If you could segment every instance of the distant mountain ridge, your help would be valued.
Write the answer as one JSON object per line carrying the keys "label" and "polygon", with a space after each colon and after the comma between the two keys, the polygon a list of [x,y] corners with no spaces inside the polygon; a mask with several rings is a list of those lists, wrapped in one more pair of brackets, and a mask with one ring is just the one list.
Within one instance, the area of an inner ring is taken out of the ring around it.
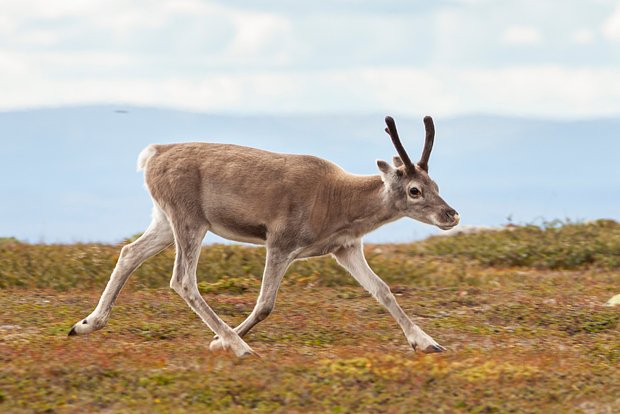
{"label": "distant mountain ridge", "polygon": [[[0,236],[11,236],[34,242],[118,241],[145,228],[149,221],[150,201],[142,183],[142,175],[135,172],[136,156],[147,144],[189,141],[228,142],[282,152],[313,154],[333,161],[354,174],[376,174],[375,159],[390,160],[395,151],[383,129],[383,115],[225,115],[192,113],[175,110],[114,105],[99,105],[0,112],[1,145],[0,150]],[[466,116],[446,119],[435,117],[437,135],[430,163],[431,176],[438,182],[444,196],[462,215],[464,225],[497,225],[505,223],[510,215],[517,223],[558,218],[591,219],[604,217],[620,219],[620,170],[617,159],[620,149],[620,118],[566,121],[485,116]],[[378,230],[367,237],[370,242],[410,241],[438,231],[429,226],[404,219]],[[395,115],[402,139],[412,158],[418,159],[423,141],[422,118]]]}

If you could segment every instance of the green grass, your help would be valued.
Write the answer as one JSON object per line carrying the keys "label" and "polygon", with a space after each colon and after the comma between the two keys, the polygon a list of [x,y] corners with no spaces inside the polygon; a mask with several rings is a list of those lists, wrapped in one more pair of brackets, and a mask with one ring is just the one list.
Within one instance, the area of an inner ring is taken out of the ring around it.
{"label": "green grass", "polygon": [[[601,220],[588,224],[548,224],[542,227],[526,226],[500,231],[431,238],[421,242],[397,245],[370,245],[365,248],[371,266],[390,283],[429,283],[428,276],[442,279],[448,273],[451,280],[459,277],[468,283],[485,283],[468,279],[467,268],[474,266],[490,268],[581,269],[595,268],[611,270],[620,268],[620,224],[609,220]],[[36,245],[20,243],[10,238],[0,244],[0,288],[17,287],[49,288],[63,290],[69,288],[95,288],[104,286],[117,259],[121,246],[98,244],[52,245]],[[264,262],[264,248],[232,245],[211,245],[203,248],[198,271],[203,282],[225,284],[224,279],[233,279],[238,283],[245,279],[261,279]],[[325,286],[341,286],[353,284],[350,277],[329,256],[295,263],[289,271],[288,279],[301,284],[317,284]],[[162,287],[168,284],[174,258],[174,249],[169,249],[140,266],[134,277],[142,287]]]}
{"label": "green grass", "polygon": [[611,220],[599,220],[588,224],[554,222],[546,223],[541,227],[532,225],[512,228],[498,232],[485,232],[477,234],[465,234],[449,238],[436,237],[424,243],[413,245],[413,251],[426,254],[472,259],[487,266],[509,266],[532,267],[543,269],[574,269],[592,266],[614,269],[620,268],[620,224]]}
{"label": "green grass", "polygon": [[[359,413],[605,413],[620,412],[620,307],[606,307],[602,304],[620,289],[618,258],[619,224],[601,221],[587,224],[517,228],[513,230],[433,239],[411,244],[366,246],[367,255],[374,270],[387,280],[404,310],[449,351],[442,354],[428,355],[412,352],[394,320],[328,257],[295,263],[286,276],[274,313],[245,338],[262,359],[237,359],[229,355],[207,351],[212,334],[180,297],[167,288],[174,254],[170,250],[146,262],[132,277],[121,294],[107,327],[89,336],[66,337],[69,327],[93,309],[114,265],[120,246],[98,245],[31,245],[10,240],[0,243],[0,413],[79,413],[86,412]],[[237,325],[250,313],[258,294],[265,250],[238,246],[208,246],[203,249],[199,271],[200,288],[206,300],[227,323]]]}

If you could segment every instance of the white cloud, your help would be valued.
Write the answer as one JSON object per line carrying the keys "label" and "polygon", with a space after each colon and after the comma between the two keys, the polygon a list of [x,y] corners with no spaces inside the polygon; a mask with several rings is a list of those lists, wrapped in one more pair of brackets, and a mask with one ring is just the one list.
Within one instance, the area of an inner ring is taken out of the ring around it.
{"label": "white cloud", "polygon": [[9,33],[14,30],[15,26],[14,22],[7,16],[5,15],[0,15],[0,33]]}
{"label": "white cloud", "polygon": [[87,79],[95,80],[104,70],[115,69],[126,71],[137,64],[142,64],[139,60],[128,54],[112,52],[83,52],[79,53],[59,52],[41,52],[37,53],[15,52],[0,52],[0,75],[7,79],[0,79],[0,83],[25,82],[27,87],[28,78],[37,79],[47,79],[50,83],[64,79],[75,79],[76,73],[87,73]]}
{"label": "white cloud", "polygon": [[583,28],[573,32],[573,33],[571,37],[573,42],[577,44],[584,45],[591,44],[594,40],[594,34],[591,30]]}
{"label": "white cloud", "polygon": [[254,57],[265,53],[267,48],[273,45],[277,46],[286,42],[291,37],[292,27],[289,21],[283,17],[266,13],[238,13],[231,16],[236,28],[236,35],[229,51],[230,54],[238,58],[239,62],[243,62],[250,57]]}
{"label": "white cloud", "polygon": [[163,2],[163,8],[166,12],[171,13],[180,14],[203,15],[212,11],[217,10],[217,6],[200,0],[167,0]]}
{"label": "white cloud", "polygon": [[22,73],[19,66],[10,71],[0,68],[0,89],[4,91],[0,109],[104,102],[171,107],[200,111],[261,113],[302,112],[326,112],[337,113],[393,111],[408,114],[432,113],[445,116],[467,113],[490,113],[546,116],[564,118],[591,116],[617,115],[619,111],[620,93],[620,69],[574,69],[556,66],[533,67],[528,66],[505,69],[412,69],[361,68],[342,70],[307,72],[224,73],[212,74],[198,78],[128,79],[48,79],[31,72]]}
{"label": "white cloud", "polygon": [[501,37],[502,42],[507,44],[516,45],[534,45],[540,43],[542,39],[540,32],[534,27],[518,26],[513,26],[507,28],[503,33]]}
{"label": "white cloud", "polygon": [[18,38],[17,41],[21,44],[28,46],[41,47],[43,48],[53,46],[57,44],[61,41],[63,35],[60,31],[56,30],[50,30],[38,29],[29,31]]}
{"label": "white cloud", "polygon": [[[135,0],[58,0],[52,3],[44,0],[0,1],[0,72],[1,108],[104,102],[123,102],[144,105],[161,105],[204,111],[276,112],[287,111],[335,112],[382,111],[386,108],[414,114],[430,111],[454,114],[470,112],[533,113],[555,116],[581,116],[620,113],[617,63],[598,32],[591,31],[593,18],[580,20],[579,26],[565,23],[594,6],[567,6],[565,20],[551,19],[553,4],[543,1],[535,11],[516,0],[503,3],[463,0],[467,5],[446,2],[430,7],[411,6],[399,1],[398,13],[372,2],[360,12],[352,1],[350,14],[340,3],[336,13],[328,13],[320,7],[301,8],[307,12],[284,13],[277,7],[263,9],[238,3],[195,0],[154,0],[146,3]],[[605,24],[605,36],[619,38],[620,5]],[[578,70],[588,64],[579,44],[588,44],[588,56],[597,66]],[[542,45],[546,48],[507,48],[503,45]],[[543,38],[542,27],[550,35]],[[547,47],[555,53],[544,53]]]}
{"label": "white cloud", "polygon": [[602,29],[604,35],[611,40],[616,41],[620,41],[620,2],[611,15],[604,23]]}
{"label": "white cloud", "polygon": [[94,0],[87,2],[71,0],[58,0],[51,2],[44,0],[22,0],[18,1],[4,0],[0,2],[3,14],[12,20],[48,19],[71,16],[81,16],[88,14],[94,10],[100,11],[100,8],[104,2],[103,0]]}
{"label": "white cloud", "polygon": [[618,115],[620,111],[618,105],[620,101],[620,85],[617,81],[620,77],[620,69],[570,68],[558,66],[526,66],[497,70],[477,70],[465,71],[459,81],[465,87],[464,94],[471,96],[478,93],[478,97],[484,104],[484,112],[557,117],[561,118]]}
{"label": "white cloud", "polygon": [[[15,53],[0,52],[0,85],[7,84],[17,81],[23,81],[28,76],[29,76],[33,69],[31,64],[23,59]],[[5,99],[5,106],[9,102]],[[30,97],[31,100],[34,97]]]}

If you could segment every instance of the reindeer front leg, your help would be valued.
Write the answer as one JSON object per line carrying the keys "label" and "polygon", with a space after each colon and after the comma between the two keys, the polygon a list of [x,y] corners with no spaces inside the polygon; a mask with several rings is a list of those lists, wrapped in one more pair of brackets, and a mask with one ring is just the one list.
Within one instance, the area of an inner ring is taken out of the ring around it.
{"label": "reindeer front leg", "polygon": [[377,276],[369,266],[364,256],[361,240],[357,240],[352,246],[343,246],[333,254],[340,265],[352,274],[354,278],[385,307],[399,324],[413,349],[415,350],[419,347],[422,352],[429,353],[441,352],[447,350],[438,344],[409,318],[398,304],[388,285],[378,276]]}
{"label": "reindeer front leg", "polygon": [[[267,246],[266,260],[260,292],[255,307],[249,316],[238,326],[233,330],[241,337],[245,336],[254,326],[268,317],[274,308],[279,287],[288,267],[292,261],[293,252],[283,251],[280,249]],[[221,340],[217,335],[210,345],[210,349],[214,350],[221,348]]]}

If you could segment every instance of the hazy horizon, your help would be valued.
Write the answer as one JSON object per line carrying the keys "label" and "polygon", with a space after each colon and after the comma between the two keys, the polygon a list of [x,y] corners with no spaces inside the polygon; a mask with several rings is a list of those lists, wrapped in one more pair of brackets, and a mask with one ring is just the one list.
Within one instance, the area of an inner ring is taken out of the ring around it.
{"label": "hazy horizon", "polygon": [[[325,158],[356,174],[377,174],[376,159],[390,160],[395,151],[383,130],[383,115],[222,115],[117,105],[93,105],[61,108],[0,112],[0,125],[5,137],[0,153],[0,192],[5,195],[0,210],[0,235],[33,242],[62,243],[95,241],[117,242],[145,229],[150,217],[150,200],[144,187],[142,174],[135,171],[136,155],[148,144],[199,140],[236,143],[279,152],[307,153]],[[507,223],[510,216],[517,223],[538,222],[557,219],[585,220],[601,218],[620,219],[617,207],[620,202],[620,175],[614,154],[620,153],[620,142],[616,139],[620,118],[568,121],[486,116],[435,117],[437,136],[430,164],[431,176],[439,183],[443,197],[461,213],[463,225],[497,226]],[[381,228],[367,237],[368,242],[401,242],[419,239],[441,231],[430,226],[403,219]],[[401,136],[412,157],[418,157],[424,139],[421,117],[395,115]],[[223,241],[210,235],[206,242]]]}

